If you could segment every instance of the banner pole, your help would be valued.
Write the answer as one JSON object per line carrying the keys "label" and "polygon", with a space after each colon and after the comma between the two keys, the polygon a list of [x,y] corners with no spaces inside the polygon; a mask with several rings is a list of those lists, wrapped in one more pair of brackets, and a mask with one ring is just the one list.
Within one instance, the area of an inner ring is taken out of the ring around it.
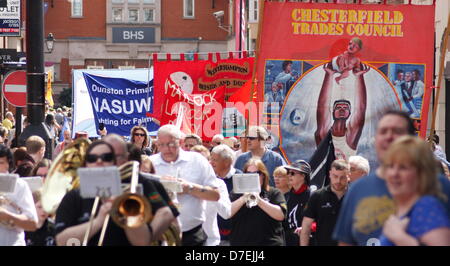
{"label": "banner pole", "polygon": [[448,21],[447,26],[444,32],[443,40],[441,48],[440,60],[440,64],[438,76],[438,81],[435,87],[437,89],[434,101],[434,102],[431,125],[429,136],[433,136],[431,135],[434,134],[435,130],[435,123],[439,101],[440,89],[442,81],[444,70],[445,61],[447,49],[449,35],[450,33],[450,16],[448,16]]}
{"label": "banner pole", "polygon": [[[255,57],[253,70],[252,77],[251,89],[249,105],[252,106],[253,100],[253,95],[255,90],[255,86],[258,82],[256,75],[256,71],[258,64],[258,59],[260,54],[261,40],[261,35],[263,23],[265,5],[264,4],[265,0],[259,0],[258,3],[260,8],[259,9],[260,11],[258,15],[258,25],[257,40],[255,50]],[[249,124],[251,112],[251,110],[247,110],[249,111],[248,119],[246,119],[245,128],[245,136],[248,136]],[[243,146],[243,152],[247,152],[247,142],[246,140]],[[258,108],[257,106],[256,111],[257,118],[259,117]],[[259,118],[257,121],[257,125],[259,125]]]}

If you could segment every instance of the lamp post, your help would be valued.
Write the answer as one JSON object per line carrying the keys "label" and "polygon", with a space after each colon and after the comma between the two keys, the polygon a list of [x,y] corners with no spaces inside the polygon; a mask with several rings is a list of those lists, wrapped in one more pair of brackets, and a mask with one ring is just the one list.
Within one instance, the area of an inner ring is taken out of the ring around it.
{"label": "lamp post", "polygon": [[45,84],[44,61],[44,15],[43,0],[35,0],[31,1],[26,1],[26,36],[27,58],[27,103],[28,119],[30,123],[20,135],[18,145],[24,145],[29,136],[37,135],[44,139],[46,146],[45,158],[52,158],[54,138],[49,132],[47,128],[44,124],[45,110]]}

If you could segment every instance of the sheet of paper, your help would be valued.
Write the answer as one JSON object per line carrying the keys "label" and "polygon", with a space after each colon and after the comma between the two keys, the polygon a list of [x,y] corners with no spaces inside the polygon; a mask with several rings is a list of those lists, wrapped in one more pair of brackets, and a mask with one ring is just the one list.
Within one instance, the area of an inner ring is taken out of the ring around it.
{"label": "sheet of paper", "polygon": [[27,182],[32,192],[34,192],[40,189],[43,185],[43,178],[39,176],[35,176],[31,177],[23,177],[22,179]]}
{"label": "sheet of paper", "polygon": [[180,182],[169,180],[161,179],[160,181],[161,183],[167,191],[170,191],[175,193],[179,193],[183,192],[182,186]]}
{"label": "sheet of paper", "polygon": [[16,174],[0,174],[0,193],[13,193],[15,189],[15,187],[17,180],[20,177]]}
{"label": "sheet of paper", "polygon": [[156,181],[158,181],[163,185],[167,192],[171,191],[169,192],[179,193],[183,192],[182,186],[181,183],[174,180],[168,179],[170,178],[162,177],[157,175],[146,173],[142,173],[140,174],[146,178]]}
{"label": "sheet of paper", "polygon": [[80,193],[83,198],[94,198],[97,196],[107,198],[120,195],[122,192],[120,176],[118,168],[115,166],[109,166],[111,167],[87,168],[79,168],[77,171],[80,178]]}
{"label": "sheet of paper", "polygon": [[249,174],[237,174],[233,175],[232,179],[233,181],[233,192],[236,193],[250,193],[254,192],[259,193],[261,190],[259,174],[253,174],[247,173]]}

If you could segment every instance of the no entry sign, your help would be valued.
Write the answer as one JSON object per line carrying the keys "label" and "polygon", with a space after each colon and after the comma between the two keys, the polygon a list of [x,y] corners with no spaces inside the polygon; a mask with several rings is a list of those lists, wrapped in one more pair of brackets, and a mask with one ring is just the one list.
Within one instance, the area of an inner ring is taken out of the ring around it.
{"label": "no entry sign", "polygon": [[2,86],[2,91],[5,99],[12,105],[19,107],[25,107],[26,105],[27,86],[26,71],[15,71],[8,73],[4,79]]}

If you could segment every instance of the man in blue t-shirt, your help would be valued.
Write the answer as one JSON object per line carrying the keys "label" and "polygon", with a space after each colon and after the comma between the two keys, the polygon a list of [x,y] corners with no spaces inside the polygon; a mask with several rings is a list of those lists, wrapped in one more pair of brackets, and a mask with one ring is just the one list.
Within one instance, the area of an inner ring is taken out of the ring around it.
{"label": "man in blue t-shirt", "polygon": [[259,126],[253,126],[249,128],[248,136],[246,138],[249,152],[244,153],[239,156],[236,160],[234,167],[242,171],[245,165],[249,159],[255,156],[260,158],[266,167],[270,175],[269,180],[270,186],[275,187],[275,184],[273,174],[274,170],[278,167],[286,164],[285,160],[283,159],[281,155],[266,148],[265,143],[269,135],[263,127]]}
{"label": "man in blue t-shirt", "polygon": [[[381,235],[383,224],[390,215],[394,213],[394,203],[388,191],[385,181],[381,176],[381,169],[379,166],[374,173],[355,182],[350,188],[344,200],[333,234],[333,238],[338,241],[340,245],[350,245],[371,246],[380,244],[379,237]],[[392,142],[399,137],[407,134],[414,135],[415,131],[414,126],[408,114],[401,111],[393,110],[385,113],[379,121],[375,137],[375,148],[380,162]],[[439,177],[445,195],[450,195],[449,191],[450,189],[449,181]],[[448,201],[445,205],[449,208]]]}

